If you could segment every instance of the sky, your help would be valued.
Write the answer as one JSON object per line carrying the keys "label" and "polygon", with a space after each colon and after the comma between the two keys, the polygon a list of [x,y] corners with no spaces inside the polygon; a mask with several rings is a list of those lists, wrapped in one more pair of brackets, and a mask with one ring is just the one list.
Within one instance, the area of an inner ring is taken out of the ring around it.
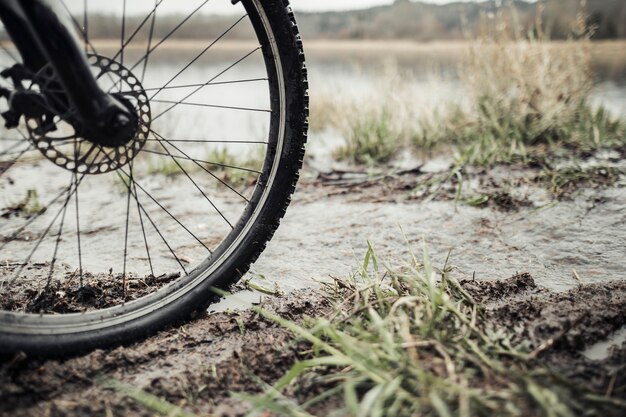
{"label": "sky", "polygon": [[[296,11],[318,11],[341,10],[360,9],[378,5],[392,4],[395,0],[291,0],[292,5]],[[123,0],[109,0],[105,1],[93,0],[88,1],[89,7],[92,12],[119,12],[122,10]],[[164,12],[173,12],[180,11],[181,5],[193,8],[193,4],[201,4],[204,0],[165,0],[160,7]],[[233,8],[229,0],[211,0],[205,9],[211,11],[211,13],[227,13],[232,12]],[[154,5],[155,0],[126,0],[128,11],[130,13],[140,11],[144,11]],[[73,12],[79,12],[82,8],[84,0],[64,0]],[[452,0],[421,0],[426,2],[442,4],[451,2]],[[455,1],[477,1],[479,0],[453,0]]]}
{"label": "sky", "polygon": [[[291,0],[292,5],[298,10],[307,11],[345,10],[370,7],[380,5],[392,4],[395,0]],[[429,3],[446,3],[452,0],[430,0]]]}

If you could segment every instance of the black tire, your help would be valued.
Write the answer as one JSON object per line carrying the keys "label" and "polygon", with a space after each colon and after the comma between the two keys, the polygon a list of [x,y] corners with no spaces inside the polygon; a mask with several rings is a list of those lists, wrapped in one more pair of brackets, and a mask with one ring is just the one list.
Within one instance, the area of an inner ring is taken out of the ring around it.
{"label": "black tire", "polygon": [[41,315],[0,311],[0,354],[6,355],[22,351],[30,355],[50,357],[66,356],[94,349],[121,345],[146,337],[164,328],[184,322],[219,298],[213,288],[227,290],[242,277],[263,251],[275,232],[291,200],[302,165],[308,122],[308,83],[303,48],[294,16],[286,0],[242,0],[262,47],[270,85],[272,106],[282,110],[271,113],[271,134],[282,139],[272,142],[265,159],[265,167],[244,215],[233,232],[209,258],[187,275],[155,293],[135,301],[99,311],[61,315]]}

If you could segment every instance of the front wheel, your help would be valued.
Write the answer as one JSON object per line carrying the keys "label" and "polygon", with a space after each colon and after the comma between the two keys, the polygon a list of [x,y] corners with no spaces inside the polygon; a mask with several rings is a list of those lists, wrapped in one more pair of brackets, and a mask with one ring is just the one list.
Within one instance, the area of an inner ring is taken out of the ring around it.
{"label": "front wheel", "polygon": [[[2,194],[0,221],[0,355],[23,351],[33,355],[56,356],[127,343],[184,320],[216,299],[214,288],[226,289],[240,278],[263,251],[285,213],[301,169],[306,138],[308,97],[304,53],[295,20],[286,0],[244,0],[233,6],[236,16],[215,1],[177,2],[172,10],[164,0],[149,2],[123,2],[123,9],[114,12],[101,2],[88,1],[82,10],[70,10],[84,36],[85,50],[99,83],[137,114],[137,135],[114,149],[90,142],[73,116],[76,112],[64,97],[51,69],[45,69],[10,87],[46,96],[47,113],[22,120],[18,128],[4,133],[0,139],[0,187]],[[9,68],[19,56],[8,41],[2,43],[0,66]]]}

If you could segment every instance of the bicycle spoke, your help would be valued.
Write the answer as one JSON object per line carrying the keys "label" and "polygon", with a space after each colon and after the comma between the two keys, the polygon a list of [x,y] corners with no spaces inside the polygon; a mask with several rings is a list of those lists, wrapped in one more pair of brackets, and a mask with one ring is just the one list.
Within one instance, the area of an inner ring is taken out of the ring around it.
{"label": "bicycle spoke", "polygon": [[181,260],[166,239],[163,234],[144,208],[139,201],[139,197],[135,194],[135,198],[139,206],[144,214],[162,240],[185,274],[189,274],[188,273]]}
{"label": "bicycle spoke", "polygon": [[1,177],[12,168],[23,155],[32,150],[33,146],[29,145],[26,149],[21,152],[18,156],[11,161],[0,161],[0,177]]}
{"label": "bicycle spoke", "polygon": [[174,145],[153,130],[150,130],[153,134],[161,138],[160,142],[163,147],[162,141],[167,143],[186,158],[191,161],[205,172],[222,184],[235,193],[244,200],[249,203],[250,201],[238,191],[229,184],[217,176],[200,163],[198,161],[194,160],[188,155],[175,145]]}
{"label": "bicycle spoke", "polygon": [[[226,144],[260,144],[267,145],[270,143],[266,141],[255,141],[233,140],[180,140],[167,139],[167,143],[203,143]],[[161,139],[147,139],[148,142],[157,142],[165,139],[162,138],[162,136],[157,134]]]}
{"label": "bicycle spoke", "polygon": [[123,67],[124,64],[124,49],[126,25],[126,13],[127,7],[126,0],[123,0],[122,24],[121,31],[121,51],[122,51],[121,55],[120,62]]}
{"label": "bicycle spoke", "polygon": [[[80,178],[73,172],[71,184],[60,193],[49,203],[8,238],[4,242],[0,248],[0,252],[10,243],[16,240],[18,236],[45,213],[47,212],[48,208],[52,206],[66,194],[68,195],[62,207],[57,213],[42,235],[40,237],[37,243],[30,253],[26,260],[21,266],[11,281],[11,285],[16,280],[30,261],[37,250],[54,225],[61,214],[63,214],[63,223],[65,220],[65,215],[70,199],[75,195],[76,207],[76,214],[79,250],[79,261],[80,267],[81,287],[83,286],[82,277],[82,252],[80,243],[79,208],[78,191],[80,185],[85,177],[84,173]],[[3,281],[0,288],[4,285]]]}
{"label": "bicycle spoke", "polygon": [[199,107],[211,108],[231,110],[246,111],[252,112],[271,113],[271,110],[265,109],[251,108],[231,106],[217,105],[211,104],[197,103],[193,103],[182,101],[156,100],[152,100],[153,103],[169,104]]}
{"label": "bicycle spoke", "polygon": [[[152,16],[147,45],[146,52],[147,56],[151,48],[154,35],[154,31],[156,20],[156,12]],[[142,84],[144,83],[148,64],[149,60],[149,55],[144,61],[140,79]],[[155,0],[155,10],[157,6],[157,0]]]}
{"label": "bicycle spoke", "polygon": [[122,50],[128,46],[140,31],[150,18],[156,14],[158,7],[166,0],[158,0],[155,6],[152,10],[143,20],[138,26],[135,30],[122,46],[122,48],[113,56],[112,61],[114,61],[119,57],[122,52]]}
{"label": "bicycle spoke", "polygon": [[[200,239],[186,226],[168,210],[154,197],[144,188],[136,181],[133,179],[134,186],[138,188],[152,201],[173,220],[187,232],[190,236],[204,247],[211,255],[212,253],[211,249],[207,247],[205,243]],[[130,176],[122,167],[115,172],[120,176],[120,173],[124,174],[130,181]],[[122,181],[126,184],[125,178],[120,177]]]}
{"label": "bicycle spoke", "polygon": [[[79,283],[81,289],[84,283],[83,280],[82,252],[81,238],[80,225],[80,210],[79,199],[78,180],[78,176],[76,172],[72,172],[72,181],[76,188],[75,199],[76,228],[77,238],[78,251],[79,269],[78,268],[79,275]],[[78,141],[74,141],[74,160],[78,162],[78,155],[81,144]],[[91,152],[95,146],[90,150]]]}
{"label": "bicycle spoke", "polygon": [[166,88],[174,81],[191,66],[196,62],[217,43],[222,39],[229,33],[247,17],[247,14],[240,18],[232,25],[217,38],[212,42],[205,48],[175,75],[167,82],[155,93],[151,96],[150,100],[154,99],[164,88]]}
{"label": "bicycle spoke", "polygon": [[[100,55],[94,46],[91,42],[89,38],[89,33],[88,0],[84,0],[83,5],[83,25],[81,25],[71,12],[69,8],[65,2],[65,0],[61,0],[61,4],[66,11],[70,17],[74,25],[77,29],[83,36],[84,46],[84,54],[88,56],[90,48],[92,53],[96,55]],[[108,75],[112,82],[114,82],[109,73]]]}
{"label": "bicycle spoke", "polygon": [[[25,224],[12,233],[10,237],[1,236],[0,239],[3,243],[0,246],[0,251],[4,250],[8,244],[16,240],[19,235],[35,221],[43,215],[47,210],[45,209],[41,209],[34,215],[27,220]],[[70,191],[71,187],[66,188],[45,206],[49,207],[54,204],[62,197],[68,192]]]}
{"label": "bicycle spoke", "polygon": [[81,240],[80,221],[80,214],[78,182],[78,177],[76,173],[74,173],[73,178],[77,190],[75,194],[76,218],[77,243],[78,247],[79,273],[79,279],[80,287],[82,288],[84,283],[83,280],[83,273],[82,250]]}
{"label": "bicycle spoke", "polygon": [[47,236],[61,214],[66,208],[69,203],[70,199],[78,188],[73,185],[70,185],[71,189],[67,198],[63,206],[56,214],[53,219],[49,224],[42,234],[24,262],[22,263],[20,267],[11,280],[9,284],[13,284],[17,280],[24,269],[28,264],[38,249]]}
{"label": "bicycle spoke", "polygon": [[148,51],[140,60],[129,69],[131,71],[143,62],[161,45],[165,42],[175,33],[190,19],[211,0],[206,0],[192,12],[181,22],[167,34],[156,44],[151,48]]}
{"label": "bicycle spoke", "polygon": [[[216,75],[206,82],[210,83],[214,81],[218,78],[238,65],[253,54],[261,49],[261,47],[258,47],[253,50],[245,55]],[[167,109],[151,119],[153,123],[155,121],[173,109],[177,107],[177,104],[173,104],[172,106]],[[186,100],[190,98],[202,89],[202,86],[197,88],[190,93],[181,100],[181,102]]]}
{"label": "bicycle spoke", "polygon": [[[12,164],[16,162],[26,153],[31,150],[32,146],[32,145],[23,150],[8,152],[3,152],[1,156],[10,158],[16,155],[17,155],[17,157],[11,161],[7,161]],[[5,161],[0,161],[0,163],[5,163]]]}
{"label": "bicycle spoke", "polygon": [[[133,71],[139,66],[143,64],[142,77],[143,77],[149,58],[159,46],[168,40],[173,35],[206,4],[211,0],[205,0],[204,3],[199,6],[190,14],[159,41],[156,45],[148,47],[146,53],[134,65],[129,68],[129,71]],[[207,48],[191,63],[181,71],[181,73],[185,70],[204,54],[209,48]],[[125,46],[123,42],[120,52],[123,60]],[[119,83],[119,81],[109,89],[109,92],[113,91]],[[153,30],[151,27],[151,38],[153,35]],[[153,21],[156,16],[156,14],[154,14]],[[151,39],[149,43],[151,45],[152,41]],[[115,57],[119,56],[117,53]],[[179,72],[175,78],[180,74]]]}
{"label": "bicycle spoke", "polygon": [[[159,90],[166,90],[181,89],[199,87],[203,87],[223,85],[240,84],[246,83],[261,82],[266,82],[269,80],[266,78],[250,78],[252,79],[247,79],[227,81],[220,82],[204,83],[181,85],[172,86],[157,88],[144,88],[143,91],[147,92]],[[119,94],[126,95],[136,95],[137,93],[133,91],[123,91]]]}
{"label": "bicycle spoke", "polygon": [[[18,151],[9,152],[5,152],[1,154],[1,156],[6,157],[12,157],[16,155],[18,156],[11,161],[8,161],[11,165],[18,161],[23,155],[32,150],[33,150],[33,146],[31,145],[26,148],[26,149]],[[0,161],[0,163],[5,163],[4,161]]]}
{"label": "bicycle spoke", "polygon": [[[131,191],[137,203],[138,207],[144,214],[154,229],[160,237],[183,271],[187,274],[187,272],[182,262],[173,249],[156,224],[152,219],[146,210],[144,206],[140,203],[138,194],[136,190],[138,185],[136,181],[130,181],[130,177],[128,177],[129,181],[127,185],[127,189],[135,191]],[[117,173],[118,177],[125,183],[126,183],[125,179],[121,175],[118,170]],[[150,264],[152,269],[152,264],[150,259]],[[127,175],[126,173],[123,174]]]}
{"label": "bicycle spoke", "polygon": [[[58,254],[58,251],[60,244],[66,217],[68,205],[72,195],[68,195],[68,197],[65,204],[64,204],[62,216],[58,232],[52,259],[50,263],[50,269],[46,285],[46,291],[49,290],[54,272]],[[73,175],[72,175],[70,184],[74,184]]]}
{"label": "bicycle spoke", "polygon": [[[155,275],[151,256],[147,237],[141,209],[139,199],[135,198],[137,206],[138,214],[140,221],[141,227],[144,243],[152,277],[156,276]],[[133,179],[132,183],[134,190],[134,194],[137,195],[136,186]]]}
{"label": "bicycle spoke", "polygon": [[[13,154],[19,153],[19,151],[15,151],[15,149],[25,144],[23,140],[0,153],[0,157],[7,156]],[[30,148],[32,145],[30,142],[26,142],[27,145],[28,143]]]}
{"label": "bicycle spoke", "polygon": [[74,16],[71,12],[65,1],[66,0],[61,0],[61,4],[62,6],[70,17],[74,25],[80,33],[82,35],[86,54],[89,52],[89,48],[92,48],[93,53],[97,54],[94,48],[89,39],[88,32],[89,28],[88,11],[88,0],[83,0],[83,24],[81,25],[79,21]]}
{"label": "bicycle spoke", "polygon": [[[134,181],[135,186],[137,187],[151,200],[163,211],[171,218],[180,226],[195,240],[203,246],[209,253],[213,252],[192,232],[185,225],[160,203],[144,188],[136,181]],[[125,175],[129,175],[127,174],[124,172]]]}
{"label": "bicycle spoke", "polygon": [[[31,142],[27,140],[25,136],[21,131],[17,130],[23,137],[23,139],[16,141],[15,145],[10,146],[9,148],[0,153],[0,157],[10,156],[19,155],[11,161],[0,161],[0,164],[10,167],[14,165],[24,154],[28,152],[34,148],[34,146]],[[29,145],[26,148],[20,151],[13,151],[17,148],[25,144]],[[4,174],[7,170],[1,170],[0,175]]]}
{"label": "bicycle spoke", "polygon": [[221,211],[206,194],[192,178],[186,170],[182,166],[178,161],[178,159],[174,157],[164,145],[160,141],[160,144],[181,171],[189,180],[194,186],[202,195],[207,201],[217,212],[228,225],[234,230],[234,227]]}
{"label": "bicycle spoke", "polygon": [[84,31],[85,49],[85,53],[89,52],[87,46],[90,45],[88,34],[89,25],[88,14],[88,1],[90,0],[84,0],[83,4],[84,14]]}
{"label": "bicycle spoke", "polygon": [[256,170],[224,164],[208,161],[193,158],[186,156],[173,156],[156,151],[147,149],[144,149],[143,152],[163,156],[170,156],[174,159],[181,160],[185,160],[201,164],[213,165],[213,166],[238,170],[257,174],[261,175],[261,172]]}
{"label": "bicycle spoke", "polygon": [[[123,280],[123,290],[124,296],[126,293],[126,274],[128,250],[129,225],[130,221],[130,213],[131,193],[131,188],[129,185],[128,189],[127,196],[125,223],[124,249],[123,272],[122,278]],[[129,166],[130,176],[130,183],[132,183],[134,179],[133,174],[133,166],[132,161]]]}

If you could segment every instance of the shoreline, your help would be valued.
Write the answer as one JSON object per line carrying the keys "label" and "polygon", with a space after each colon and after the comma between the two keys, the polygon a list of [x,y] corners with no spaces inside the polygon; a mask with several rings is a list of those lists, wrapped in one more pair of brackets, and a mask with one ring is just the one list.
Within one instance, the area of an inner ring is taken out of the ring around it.
{"label": "shoreline", "polygon": [[[304,49],[308,59],[313,59],[379,60],[389,58],[404,62],[431,60],[435,62],[457,62],[474,47],[481,44],[476,41],[442,41],[422,42],[407,40],[340,40],[314,39],[308,40],[304,37]],[[588,45],[593,61],[599,65],[610,67],[613,73],[626,72],[626,40],[611,40],[609,41],[593,41]],[[212,40],[174,40],[170,39],[158,48],[161,55],[184,53],[194,53],[205,48]],[[258,47],[256,42],[233,40],[224,40],[210,47],[214,54],[226,57],[248,52]],[[118,40],[96,39],[91,41],[95,49],[108,54],[121,48]],[[561,50],[581,47],[570,41],[553,41],[545,44],[551,49]],[[126,50],[133,54],[144,54],[146,45],[143,41],[139,40],[127,46]],[[484,47],[500,47],[499,44],[485,44]],[[12,48],[5,42],[0,42],[1,46]]]}
{"label": "shoreline", "polygon": [[[484,42],[473,40],[449,40],[415,41],[408,39],[400,39],[384,40],[376,39],[338,40],[318,38],[308,40],[305,35],[304,40],[306,49],[313,51],[317,50],[340,51],[351,50],[368,52],[373,51],[401,51],[405,52],[424,51],[441,48],[446,50],[467,48],[468,45],[476,45]],[[213,39],[170,39],[161,46],[165,49],[179,48],[184,49],[192,47],[206,46],[207,42],[213,42]],[[256,42],[244,40],[223,40],[212,47],[216,49],[237,49],[257,46]],[[626,39],[622,40],[601,40],[588,42],[596,49],[620,49],[626,46]],[[95,48],[120,48],[119,39],[95,39],[90,42]],[[576,42],[566,40],[542,42],[550,46],[568,46]],[[127,46],[127,49],[145,49],[145,44],[140,40]],[[0,45],[10,47],[12,42],[0,41]],[[626,56],[626,49],[622,52]],[[484,44],[488,46],[491,45],[486,42]]]}

